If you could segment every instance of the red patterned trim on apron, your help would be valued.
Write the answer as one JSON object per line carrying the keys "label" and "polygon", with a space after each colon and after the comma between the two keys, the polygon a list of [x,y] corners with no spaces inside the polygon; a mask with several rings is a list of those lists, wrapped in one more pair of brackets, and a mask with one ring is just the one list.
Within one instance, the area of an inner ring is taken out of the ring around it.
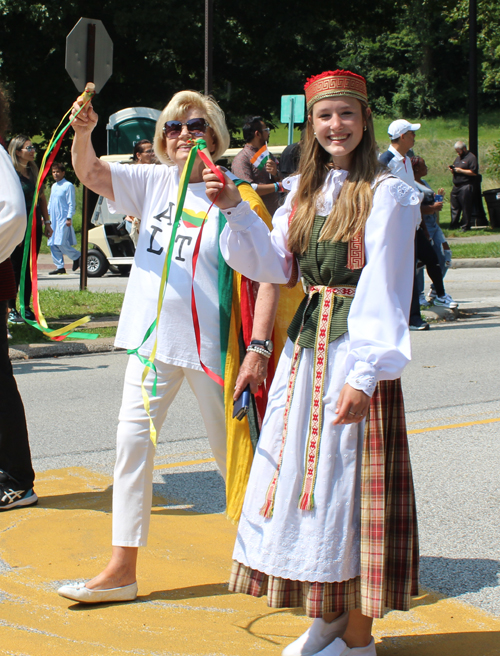
{"label": "red patterned trim on apron", "polygon": [[[309,297],[303,317],[314,294],[321,294],[321,305],[316,337],[313,378],[313,392],[310,421],[309,425],[304,478],[298,507],[303,510],[311,510],[314,506],[314,487],[316,479],[323,414],[322,402],[328,350],[330,326],[333,310],[335,296],[354,297],[356,287],[351,286],[339,287],[311,286],[308,292]],[[301,348],[299,342],[304,320],[295,343],[287,390],[281,446],[277,467],[267,491],[264,505],[261,509],[260,514],[267,518],[272,518],[279,474],[281,468],[285,444],[287,439],[289,416],[300,358]]]}
{"label": "red patterned trim on apron", "polygon": [[365,263],[365,253],[364,238],[362,233],[360,233],[348,241],[348,249],[347,268],[351,270],[360,269],[364,267]]}

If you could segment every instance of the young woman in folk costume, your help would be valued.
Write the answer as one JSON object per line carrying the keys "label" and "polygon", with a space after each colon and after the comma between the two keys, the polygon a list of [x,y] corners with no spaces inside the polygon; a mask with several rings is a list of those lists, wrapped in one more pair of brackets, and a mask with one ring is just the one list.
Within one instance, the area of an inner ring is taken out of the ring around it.
{"label": "young woman in folk costume", "polygon": [[[279,283],[294,282],[299,272],[309,289],[288,329],[289,336],[277,368],[250,477],[236,541],[230,590],[258,596],[267,594],[270,607],[304,607],[307,615],[316,618],[307,632],[283,650],[283,656],[373,656],[376,652],[371,632],[373,618],[382,617],[386,607],[407,611],[412,594],[417,594],[418,544],[414,497],[400,380],[401,371],[411,358],[408,319],[412,291],[414,233],[420,219],[419,200],[414,189],[379,168],[365,79],[348,71],[330,71],[309,79],[305,87],[308,111],[308,123],[300,167],[285,205],[275,214],[271,234],[229,181],[216,201],[229,222],[221,235],[221,250],[229,265],[256,280]],[[222,187],[213,174],[204,170],[208,198],[214,198]]]}

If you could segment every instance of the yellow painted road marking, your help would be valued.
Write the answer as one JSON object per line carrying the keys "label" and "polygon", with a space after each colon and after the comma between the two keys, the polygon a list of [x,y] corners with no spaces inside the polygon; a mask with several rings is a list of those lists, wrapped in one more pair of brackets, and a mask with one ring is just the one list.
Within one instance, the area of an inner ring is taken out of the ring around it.
{"label": "yellow painted road marking", "polygon": [[487,419],[470,422],[466,422],[448,425],[433,427],[423,428],[419,429],[415,429],[408,431],[408,434],[411,434],[427,432],[441,430],[457,428],[497,422],[500,422],[500,418],[490,418],[492,419]]}
{"label": "yellow painted road marking", "polygon": [[[136,654],[175,654],[179,656],[203,656],[216,653],[221,656],[277,656],[309,626],[311,622],[300,610],[268,608],[265,599],[229,593],[227,583],[237,528],[220,514],[199,514],[182,509],[158,508],[166,500],[155,496],[148,547],[141,550],[139,597],[134,603],[81,605],[56,595],[57,588],[62,582],[92,578],[108,562],[112,478],[80,467],[42,472],[37,475],[37,491],[40,497],[39,505],[0,513],[0,556],[3,568],[0,579],[2,610],[0,626],[0,654],[43,656],[132,656]],[[408,613],[393,611],[375,622],[374,632],[378,656],[499,656],[500,619],[465,603],[423,590]]]}
{"label": "yellow painted road marking", "polygon": [[215,462],[215,458],[211,458],[207,459],[203,459],[190,461],[183,461],[179,462],[160,465],[155,466],[154,470],[169,468],[183,467],[188,466],[207,463]]}

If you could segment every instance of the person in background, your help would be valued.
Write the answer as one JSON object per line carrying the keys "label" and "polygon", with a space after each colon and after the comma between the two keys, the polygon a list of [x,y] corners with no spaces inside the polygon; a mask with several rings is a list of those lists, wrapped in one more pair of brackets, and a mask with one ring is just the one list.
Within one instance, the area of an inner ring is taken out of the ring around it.
{"label": "person in background", "polygon": [[[133,164],[154,164],[153,160],[155,159],[154,151],[152,143],[147,138],[139,141],[135,144],[132,158]],[[137,246],[139,235],[141,221],[140,217],[135,217],[126,215],[125,219],[130,226],[129,235],[135,247]]]}
{"label": "person in background", "polygon": [[77,244],[76,235],[72,223],[72,219],[76,210],[75,191],[74,185],[65,178],[65,166],[59,162],[53,162],[51,172],[55,182],[52,187],[48,207],[48,212],[51,219],[52,234],[48,241],[53,261],[56,269],[49,272],[49,275],[62,274],[66,273],[64,266],[64,254],[73,261],[72,271],[76,271],[80,265],[80,251],[73,247]]}
{"label": "person in background", "polygon": [[146,139],[142,139],[135,144],[133,152],[132,159],[134,163],[145,164],[152,164],[154,157],[154,151],[152,143]]}
{"label": "person in background", "polygon": [[279,163],[280,173],[283,180],[292,175],[298,170],[300,160],[301,148],[303,144],[305,132],[305,128],[302,128],[300,140],[287,146],[282,152]]}
{"label": "person in background", "polygon": [[26,229],[26,210],[24,194],[18,177],[5,148],[4,136],[9,122],[8,99],[2,86],[0,84],[0,511],[22,506],[29,506],[37,503],[38,498],[34,490],[35,475],[33,471],[24,406],[17,386],[9,356],[6,316],[7,310],[7,301],[16,294],[16,280],[10,258],[11,254],[24,237]]}
{"label": "person in background", "polygon": [[[459,228],[463,231],[467,231],[471,229],[472,212],[474,203],[474,179],[478,174],[478,164],[476,156],[467,150],[466,144],[462,141],[457,141],[454,146],[457,156],[453,164],[447,168],[453,173],[453,186],[450,197],[451,213],[451,219],[450,228],[455,229]],[[460,224],[461,214],[462,216],[462,221]]]}
{"label": "person in background", "polygon": [[[270,129],[260,116],[248,116],[242,129],[244,139],[246,143],[243,149],[236,155],[231,166],[232,173],[242,180],[249,182],[262,199],[271,217],[280,205],[280,192],[283,191],[280,181],[281,177],[275,157],[265,149],[269,140]],[[255,157],[263,148],[267,158],[264,165]]]}
{"label": "person in background", "polygon": [[389,149],[380,155],[379,161],[387,167],[391,173],[415,188],[415,183],[413,171],[410,158],[407,153],[412,150],[415,143],[415,133],[422,125],[418,123],[412,124],[403,119],[399,119],[389,124],[388,131],[391,141]]}
{"label": "person in background", "polygon": [[[24,195],[26,214],[29,216],[35,192],[38,169],[34,161],[36,148],[28,136],[21,134],[12,138],[9,144],[8,151],[15,169],[18,175]],[[49,239],[52,233],[45,194],[42,187],[33,219],[33,230],[36,226],[36,252],[39,253],[42,237],[42,228],[45,227],[45,234]],[[31,235],[25,234],[23,241],[13,251],[11,259],[16,279],[16,295],[20,284],[24,249],[26,239],[30,239]],[[35,321],[35,316],[30,307],[31,293],[32,289],[29,259],[25,271],[25,286],[24,295],[25,315],[27,319]],[[15,296],[9,300],[9,323],[23,323],[23,319],[16,309],[16,300]]]}
{"label": "person in background", "polygon": [[[425,161],[422,157],[413,157],[411,160],[417,186],[424,196],[421,206],[421,212],[423,216],[426,235],[430,241],[437,256],[443,280],[448,269],[451,265],[452,253],[439,224],[439,214],[442,209],[442,201],[444,194],[444,189],[438,189],[437,196],[423,177],[427,175],[428,171]],[[418,272],[418,280],[420,299],[420,305],[425,305],[427,301],[432,302],[438,296],[433,282],[426,298],[424,290],[424,280],[423,269]]]}

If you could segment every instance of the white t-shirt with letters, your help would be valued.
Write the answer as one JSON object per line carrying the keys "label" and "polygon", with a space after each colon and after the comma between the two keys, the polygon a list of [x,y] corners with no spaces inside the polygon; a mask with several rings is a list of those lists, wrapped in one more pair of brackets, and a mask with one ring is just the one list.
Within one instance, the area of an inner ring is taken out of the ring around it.
{"label": "white t-shirt with letters", "polygon": [[[115,202],[108,201],[110,210],[141,218],[139,238],[119,321],[115,346],[132,350],[140,345],[148,328],[156,317],[160,282],[175,216],[180,175],[177,167],[161,165],[127,165],[110,163]],[[201,182],[188,184],[183,212],[175,239],[167,284],[161,310],[157,336],[158,341],[156,358],[162,362],[202,371],[196,345],[191,305],[192,258],[200,227],[210,206],[205,190],[205,184]],[[203,232],[195,276],[194,288],[201,335],[201,359],[210,370],[221,376],[219,318],[218,265],[219,210],[215,205],[210,211]],[[151,354],[155,338],[155,330],[138,352],[147,357]]]}

